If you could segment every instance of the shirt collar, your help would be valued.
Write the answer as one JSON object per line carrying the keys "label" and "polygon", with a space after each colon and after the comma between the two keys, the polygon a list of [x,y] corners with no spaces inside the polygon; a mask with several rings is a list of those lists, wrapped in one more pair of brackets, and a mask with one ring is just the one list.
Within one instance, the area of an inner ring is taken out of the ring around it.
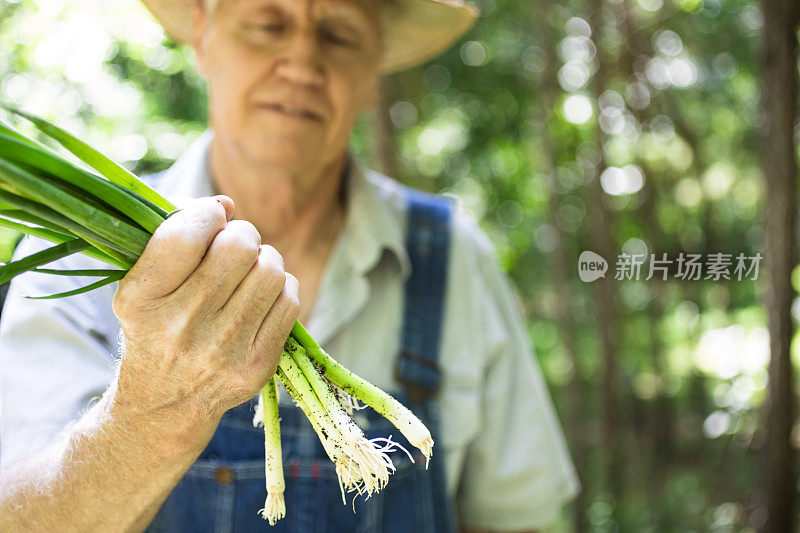
{"label": "shirt collar", "polygon": [[366,168],[362,162],[355,157],[351,157],[350,171],[346,177],[348,181],[347,200],[348,198],[346,228],[352,238],[350,242],[351,262],[357,271],[364,273],[372,269],[379,262],[384,248],[393,253],[404,279],[410,272],[410,263],[406,250],[404,238],[405,200],[400,184],[394,180],[379,173]]}
{"label": "shirt collar", "polygon": [[[396,259],[404,280],[410,273],[410,262],[406,252],[404,236],[405,214],[405,196],[399,183],[388,177],[369,169],[357,158],[351,155],[346,176],[346,217],[342,237],[350,264],[356,272],[364,274],[374,268],[380,259],[384,250],[390,251]],[[163,195],[179,206],[188,199],[216,194],[211,177],[208,161],[208,150],[214,133],[207,129],[166,172],[160,181],[159,188]]]}

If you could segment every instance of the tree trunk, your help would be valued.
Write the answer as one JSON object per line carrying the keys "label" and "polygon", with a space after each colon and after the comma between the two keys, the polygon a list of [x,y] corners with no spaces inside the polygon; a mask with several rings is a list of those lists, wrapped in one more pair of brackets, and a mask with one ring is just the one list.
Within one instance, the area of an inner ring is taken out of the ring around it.
{"label": "tree trunk", "polygon": [[797,28],[800,21],[800,3],[796,0],[763,0],[764,21],[762,51],[763,102],[765,117],[762,133],[762,166],[766,182],[766,236],[765,265],[768,275],[766,294],[771,356],[769,366],[769,382],[765,418],[767,434],[765,476],[768,518],[762,531],[771,533],[788,532],[794,530],[797,481],[794,450],[790,439],[794,416],[793,371],[790,354],[790,346],[793,334],[791,307],[794,294],[791,284],[791,273],[797,262],[796,227],[797,192],[797,167],[793,137],[797,111],[798,82],[797,75]]}
{"label": "tree trunk", "polygon": [[[674,419],[671,402],[664,390],[666,380],[664,375],[666,344],[661,336],[660,329],[656,327],[664,312],[664,280],[656,274],[650,281],[654,296],[647,309],[648,316],[653,325],[651,336],[651,362],[654,372],[660,379],[654,402],[651,427],[654,444],[653,448],[656,462],[661,471],[673,454]],[[619,4],[617,17],[623,33],[623,39],[627,44],[622,53],[621,72],[628,81],[636,74],[634,66],[636,56],[644,53],[642,39],[636,26],[634,13],[630,6],[630,0],[626,0]],[[656,199],[660,193],[656,182],[653,178],[645,180],[645,184],[640,194],[644,195],[644,201],[639,210],[640,215],[645,222],[645,226],[652,243],[663,246],[667,245],[667,236],[659,225],[656,215]],[[642,125],[646,119],[643,110],[631,109],[632,116]],[[667,250],[650,250],[658,254]]]}
{"label": "tree trunk", "polygon": [[561,196],[556,179],[557,160],[553,144],[548,137],[547,123],[552,115],[558,91],[556,52],[557,41],[554,37],[546,15],[551,6],[544,4],[530,10],[535,31],[540,34],[547,53],[548,61],[540,87],[541,99],[536,120],[539,125],[540,145],[542,152],[542,167],[549,185],[548,218],[557,232],[556,248],[550,253],[550,269],[555,290],[560,296],[557,320],[560,339],[573,366],[573,373],[568,388],[569,417],[567,434],[576,470],[582,486],[572,505],[574,533],[588,532],[586,471],[588,447],[586,441],[586,398],[576,340],[577,328],[569,304],[573,299],[568,274],[574,271],[574,260],[570,261],[563,232],[558,229],[557,216]]}
{"label": "tree trunk", "polygon": [[381,93],[374,110],[372,127],[374,134],[373,138],[372,155],[378,171],[395,179],[401,179],[397,158],[395,141],[396,137],[396,131],[390,116],[390,108],[395,99],[396,89],[392,78],[383,77],[381,85]]}
{"label": "tree trunk", "polygon": [[[618,502],[622,499],[624,462],[622,456],[624,438],[621,412],[617,399],[621,397],[616,356],[616,341],[618,333],[619,313],[615,304],[614,270],[617,255],[615,243],[611,232],[613,215],[606,207],[599,176],[607,166],[604,155],[590,186],[590,196],[587,201],[590,230],[589,235],[596,252],[608,261],[609,269],[606,275],[593,283],[598,313],[598,325],[603,363],[603,380],[601,388],[602,422],[601,438],[607,455],[606,480],[607,489],[614,498],[614,515],[617,520]],[[603,93],[611,76],[610,67],[602,58],[603,27],[600,14],[604,2],[600,0],[589,0],[590,25],[597,50],[598,68],[592,79],[592,90],[596,100]],[[604,154],[605,134],[597,123],[596,134],[600,153]]]}

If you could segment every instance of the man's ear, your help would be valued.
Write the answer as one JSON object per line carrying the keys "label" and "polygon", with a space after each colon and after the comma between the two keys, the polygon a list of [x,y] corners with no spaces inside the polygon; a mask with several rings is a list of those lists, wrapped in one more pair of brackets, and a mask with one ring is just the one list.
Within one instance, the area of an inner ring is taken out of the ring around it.
{"label": "man's ear", "polygon": [[194,48],[199,68],[202,73],[207,76],[205,63],[206,57],[205,45],[206,47],[206,33],[208,21],[208,15],[204,6],[202,0],[198,0],[192,4],[191,16],[192,20],[192,47]]}

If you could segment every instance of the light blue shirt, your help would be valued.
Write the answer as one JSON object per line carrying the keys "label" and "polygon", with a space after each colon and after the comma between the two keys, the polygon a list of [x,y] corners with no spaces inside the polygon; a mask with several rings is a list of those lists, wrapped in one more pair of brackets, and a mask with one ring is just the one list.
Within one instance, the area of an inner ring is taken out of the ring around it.
{"label": "light blue shirt", "polygon": [[[562,505],[579,491],[579,483],[549,395],[533,353],[518,302],[508,280],[496,262],[494,248],[474,221],[459,211],[455,213],[441,344],[443,379],[439,402],[442,436],[435,449],[446,458],[447,492],[455,498],[463,525],[501,531],[543,527],[557,516]],[[0,467],[42,447],[58,432],[82,415],[112,382],[119,348],[120,325],[111,308],[116,284],[62,300],[30,300],[21,296],[58,293],[88,284],[92,280],[27,273],[12,281],[0,325]],[[346,223],[323,273],[319,294],[307,327],[320,343],[343,364],[383,389],[398,388],[393,379],[393,365],[400,343],[403,284],[411,269],[404,245],[405,201],[398,183],[355,162],[348,176]],[[176,203],[215,193],[207,169],[207,152],[212,133],[202,135],[161,179],[156,189]],[[52,268],[97,268],[100,263],[79,253],[54,263]],[[49,245],[37,239],[25,238],[14,256],[21,257]]]}

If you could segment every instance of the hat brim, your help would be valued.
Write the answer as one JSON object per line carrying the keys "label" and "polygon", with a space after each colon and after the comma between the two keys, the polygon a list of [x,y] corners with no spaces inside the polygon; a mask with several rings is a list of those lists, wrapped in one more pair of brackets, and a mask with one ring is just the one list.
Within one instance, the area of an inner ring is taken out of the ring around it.
{"label": "hat brim", "polygon": [[400,71],[423,63],[439,55],[449,48],[472,27],[478,16],[478,10],[474,5],[462,1],[424,0],[401,0],[387,7],[390,11],[384,31],[385,47],[381,67],[384,73]]}
{"label": "hat brim", "polygon": [[[478,16],[478,9],[472,4],[462,0],[396,0],[386,7],[389,11],[384,19],[386,24],[384,31],[385,48],[381,64],[381,73],[391,73],[413,67],[429,60],[443,52],[451,46],[471,28]],[[177,42],[187,44],[191,42],[191,6],[198,0],[142,0],[146,7],[162,25],[170,37]]]}

